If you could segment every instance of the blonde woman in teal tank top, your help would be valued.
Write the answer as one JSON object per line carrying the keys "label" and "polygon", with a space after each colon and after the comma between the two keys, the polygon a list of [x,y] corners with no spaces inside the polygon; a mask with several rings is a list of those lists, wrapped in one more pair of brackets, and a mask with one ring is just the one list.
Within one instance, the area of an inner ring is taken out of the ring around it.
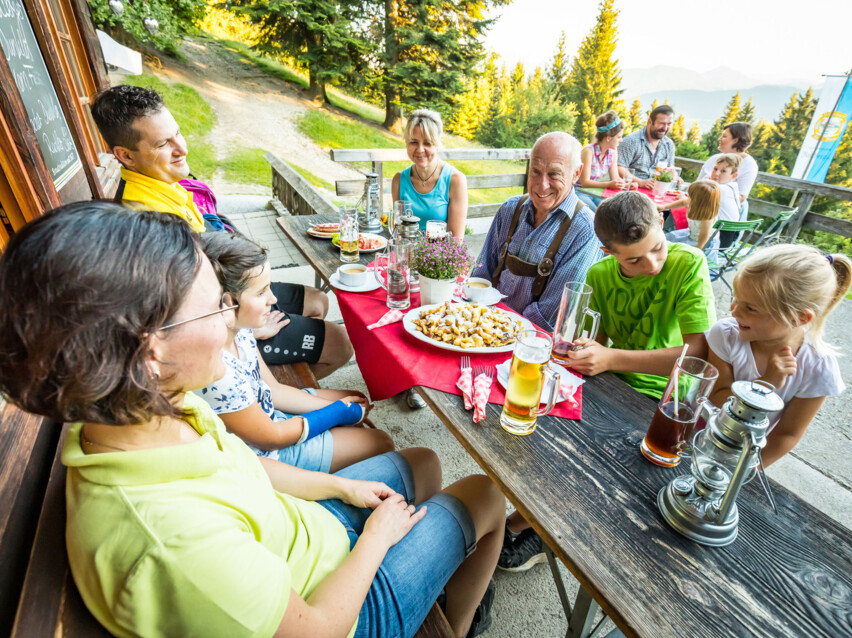
{"label": "blonde woman in teal tank top", "polygon": [[446,221],[448,229],[456,239],[463,240],[468,206],[466,176],[438,157],[442,132],[442,119],[436,111],[421,109],[412,113],[408,120],[404,134],[407,153],[412,165],[394,176],[392,184],[393,201],[404,200],[411,202],[413,214],[420,218],[420,227],[423,231],[428,220]]}

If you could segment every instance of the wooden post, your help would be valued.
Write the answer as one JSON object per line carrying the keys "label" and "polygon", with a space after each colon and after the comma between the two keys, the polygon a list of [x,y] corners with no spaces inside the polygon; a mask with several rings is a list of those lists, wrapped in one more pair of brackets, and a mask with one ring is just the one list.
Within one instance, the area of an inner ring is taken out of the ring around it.
{"label": "wooden post", "polygon": [[[379,204],[379,208],[378,215],[380,220],[385,211],[384,203],[383,172],[383,161],[372,161],[372,171],[378,175],[379,193],[378,192]],[[365,202],[365,208],[368,203],[369,202]]]}
{"label": "wooden post", "polygon": [[527,194],[527,187],[529,176],[530,165],[530,161],[529,157],[526,161],[525,177],[523,187],[523,194]]}
{"label": "wooden post", "polygon": [[815,195],[813,192],[809,192],[801,191],[801,196],[798,205],[796,214],[790,220],[787,230],[788,237],[791,242],[795,242],[804,222],[804,220],[813,202]]}

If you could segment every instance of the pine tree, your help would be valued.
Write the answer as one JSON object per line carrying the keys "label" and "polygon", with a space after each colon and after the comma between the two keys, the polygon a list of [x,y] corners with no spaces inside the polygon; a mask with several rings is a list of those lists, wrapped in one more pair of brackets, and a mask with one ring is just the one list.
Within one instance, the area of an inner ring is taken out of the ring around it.
{"label": "pine tree", "polygon": [[535,90],[544,87],[544,76],[541,67],[536,67],[533,74],[528,83],[528,87],[533,90]]}
{"label": "pine tree", "polygon": [[641,128],[644,123],[641,102],[638,95],[634,100],[630,109],[627,115],[627,119],[625,123],[625,135]]}
{"label": "pine tree", "polygon": [[717,151],[719,140],[723,131],[725,126],[733,122],[738,121],[739,114],[741,109],[741,97],[738,91],[729,101],[721,117],[716,121],[711,129],[703,138],[702,143],[711,155]]}
{"label": "pine tree", "polygon": [[674,141],[675,145],[682,143],[686,138],[685,116],[681,113],[677,117],[670,130],[668,136]]}
{"label": "pine tree", "polygon": [[620,87],[621,74],[618,68],[618,61],[613,58],[617,42],[617,31],[616,20],[620,11],[614,9],[614,0],[603,0],[600,5],[596,25],[583,40],[577,56],[573,62],[568,83],[567,99],[576,106],[577,116],[574,126],[574,134],[580,141],[588,141],[593,137],[595,130],[594,122],[597,116],[610,109],[623,110],[623,103],[620,98],[622,91]]}
{"label": "pine tree", "polygon": [[526,75],[524,67],[522,63],[518,62],[515,67],[511,76],[511,80],[512,86],[515,91],[526,89]]}
{"label": "pine tree", "polygon": [[370,43],[369,62],[374,79],[371,89],[384,97],[386,114],[383,126],[391,131],[401,131],[402,106],[429,105],[440,110],[442,106],[452,106],[463,89],[463,78],[474,75],[474,69],[485,54],[481,37],[494,21],[482,18],[494,6],[506,4],[507,0],[471,0],[461,3],[438,0],[362,0],[363,6],[359,22],[365,38]]}
{"label": "pine tree", "polygon": [[694,144],[697,145],[701,143],[702,133],[698,121],[695,121],[693,125],[689,130],[687,134],[687,139]]}
{"label": "pine tree", "polygon": [[561,101],[565,100],[567,96],[567,82],[569,75],[569,57],[566,52],[565,31],[561,32],[556,51],[547,70],[547,79],[551,84],[553,92],[557,99]]}
{"label": "pine tree", "polygon": [[645,117],[645,121],[641,122],[643,126],[647,120],[650,118],[650,113],[659,106],[659,102],[657,98],[655,98],[652,102],[652,103],[648,111],[646,112]]}
{"label": "pine tree", "polygon": [[261,32],[254,48],[266,54],[275,55],[285,54],[293,56],[307,67],[309,75],[309,94],[315,101],[327,101],[326,85],[340,81],[348,74],[353,72],[363,47],[352,27],[355,5],[348,0],[289,0],[285,1],[231,0],[229,6],[235,13],[246,16]]}
{"label": "pine tree", "polygon": [[447,120],[446,125],[447,130],[471,140],[475,138],[478,130],[488,115],[493,93],[497,90],[499,73],[497,66],[498,55],[492,53],[481,70],[481,76],[467,79],[465,91],[459,99],[459,106]]}
{"label": "pine tree", "polygon": [[734,121],[743,122],[754,124],[754,117],[755,111],[753,101],[750,96],[746,103],[742,105]]}

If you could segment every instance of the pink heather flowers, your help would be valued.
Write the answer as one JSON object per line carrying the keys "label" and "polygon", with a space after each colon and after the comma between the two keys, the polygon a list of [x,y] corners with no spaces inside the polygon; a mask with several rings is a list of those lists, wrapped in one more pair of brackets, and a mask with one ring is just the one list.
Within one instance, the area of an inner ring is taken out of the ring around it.
{"label": "pink heather flowers", "polygon": [[423,276],[433,279],[454,279],[461,275],[466,274],[473,265],[474,260],[469,253],[465,243],[456,241],[451,237],[436,239],[428,239],[424,237],[417,242],[412,249],[410,260],[411,267]]}

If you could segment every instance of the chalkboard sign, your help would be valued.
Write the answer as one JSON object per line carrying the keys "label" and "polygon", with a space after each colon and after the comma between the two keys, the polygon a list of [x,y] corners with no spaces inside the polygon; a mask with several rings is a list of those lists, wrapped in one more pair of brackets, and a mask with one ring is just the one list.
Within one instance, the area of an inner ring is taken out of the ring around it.
{"label": "chalkboard sign", "polygon": [[49,172],[57,190],[66,183],[81,165],[76,147],[23,4],[23,0],[0,0],[0,46],[8,62]]}

